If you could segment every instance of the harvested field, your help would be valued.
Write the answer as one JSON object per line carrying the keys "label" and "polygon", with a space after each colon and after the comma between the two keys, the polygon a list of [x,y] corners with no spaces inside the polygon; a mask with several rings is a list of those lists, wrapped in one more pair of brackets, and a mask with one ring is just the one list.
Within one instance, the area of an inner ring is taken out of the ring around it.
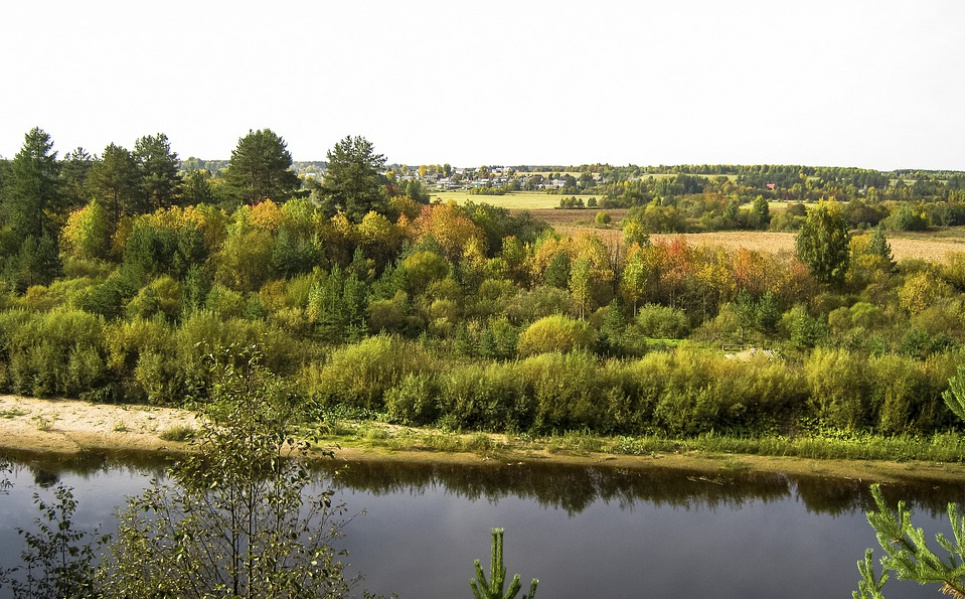
{"label": "harvested field", "polygon": [[[796,233],[760,231],[723,231],[706,233],[668,234],[655,234],[650,237],[653,241],[670,239],[678,236],[682,237],[692,244],[720,247],[728,251],[733,251],[740,248],[772,253],[793,252]],[[965,228],[958,227],[925,233],[887,233],[895,260],[920,259],[937,262],[945,262],[950,253],[965,252]],[[626,216],[627,209],[605,209],[611,216],[614,224],[609,228],[598,228],[592,222],[599,209],[569,210],[552,209],[547,210],[529,210],[533,216],[548,223],[557,231],[566,235],[574,235],[581,232],[590,232],[600,236],[610,247],[621,242],[622,236],[618,223]]]}

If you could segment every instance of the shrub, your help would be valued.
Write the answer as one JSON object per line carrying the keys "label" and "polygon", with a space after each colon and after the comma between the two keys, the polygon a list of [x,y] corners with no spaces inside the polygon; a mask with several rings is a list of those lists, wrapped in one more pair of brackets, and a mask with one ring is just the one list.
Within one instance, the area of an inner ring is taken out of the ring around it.
{"label": "shrub", "polygon": [[671,307],[654,304],[647,304],[639,309],[637,316],[637,324],[642,334],[648,337],[666,339],[681,339],[686,338],[690,331],[690,324],[686,314],[681,310]]}
{"label": "shrub", "polygon": [[472,428],[492,430],[523,430],[531,427],[535,412],[530,381],[522,372],[518,363],[469,364],[452,369],[439,376],[439,406],[448,425],[460,428]]}
{"label": "shrub", "polygon": [[805,359],[804,370],[812,406],[818,417],[835,426],[846,429],[856,429],[866,424],[869,418],[869,390],[868,371],[866,362],[861,358],[841,349],[830,350],[818,348]]}
{"label": "shrub", "polygon": [[431,360],[416,344],[384,335],[378,335],[354,344],[341,347],[333,352],[324,366],[310,365],[303,369],[300,376],[303,387],[310,396],[323,405],[343,404],[373,410],[382,410],[385,405],[385,395],[388,390],[398,385],[407,375],[431,371]]}
{"label": "shrub", "polygon": [[553,315],[541,319],[533,323],[519,337],[519,355],[525,356],[549,352],[566,352],[591,349],[596,341],[596,334],[585,322],[573,319],[560,315]]}
{"label": "shrub", "polygon": [[533,357],[523,361],[519,368],[521,376],[531,390],[536,404],[536,422],[537,426],[560,430],[588,427],[601,430],[605,416],[600,407],[603,390],[600,385],[599,369],[594,356],[581,352],[563,354],[556,352]]}
{"label": "shrub", "polygon": [[409,424],[428,424],[436,420],[439,414],[438,397],[438,385],[434,375],[429,373],[409,373],[398,385],[389,389],[385,395],[385,401],[386,409],[392,417]]}

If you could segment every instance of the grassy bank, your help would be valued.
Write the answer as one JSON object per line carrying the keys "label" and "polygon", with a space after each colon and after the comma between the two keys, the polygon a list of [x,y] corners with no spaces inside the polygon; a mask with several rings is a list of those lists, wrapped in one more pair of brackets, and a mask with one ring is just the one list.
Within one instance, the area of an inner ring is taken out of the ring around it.
{"label": "grassy bank", "polygon": [[820,473],[869,479],[880,478],[882,472],[901,473],[905,476],[932,476],[941,471],[941,477],[965,478],[965,437],[956,433],[942,433],[929,436],[884,436],[861,433],[847,434],[827,431],[790,437],[777,435],[749,437],[739,437],[712,433],[681,439],[653,436],[605,436],[577,432],[540,437],[483,433],[463,433],[430,428],[403,427],[370,420],[342,420],[333,422],[322,437],[348,450],[386,456],[398,453],[411,457],[413,452],[438,456],[470,453],[480,459],[507,462],[530,459],[589,463],[610,462],[622,466],[664,465],[707,469],[753,469]]}
{"label": "grassy bank", "polygon": [[[317,438],[321,446],[337,445],[340,460],[396,460],[449,463],[480,463],[557,462],[632,468],[684,468],[708,471],[745,470],[816,474],[886,481],[904,478],[965,479],[965,437],[954,432],[925,436],[884,436],[815,431],[793,437],[779,436],[738,437],[711,433],[680,439],[652,436],[605,436],[576,432],[547,436],[508,435],[478,432],[467,433],[428,427],[411,427],[388,423],[375,418],[353,418],[331,414],[322,427],[302,427],[304,436]],[[192,412],[147,406],[107,405],[71,400],[48,400],[0,395],[0,448],[71,454],[94,449],[176,452],[190,450],[189,440],[198,423]]]}

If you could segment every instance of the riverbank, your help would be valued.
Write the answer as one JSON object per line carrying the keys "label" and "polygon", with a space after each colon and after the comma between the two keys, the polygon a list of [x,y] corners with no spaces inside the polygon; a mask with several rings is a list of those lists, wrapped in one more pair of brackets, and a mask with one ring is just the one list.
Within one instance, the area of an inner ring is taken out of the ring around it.
{"label": "riverbank", "polygon": [[[322,443],[338,444],[337,458],[346,461],[390,461],[482,464],[561,463],[603,466],[628,469],[685,469],[709,472],[732,471],[762,471],[856,479],[872,482],[896,482],[904,480],[965,480],[965,464],[958,462],[816,459],[695,450],[686,447],[648,452],[644,455],[628,455],[594,450],[605,445],[588,437],[574,443],[562,438],[527,440],[483,433],[459,434],[368,422],[363,424],[341,423]],[[51,400],[0,395],[0,449],[69,454],[93,450],[131,450],[176,453],[190,450],[189,433],[198,427],[198,415],[186,410],[151,406],[94,404],[82,401],[62,399]]]}

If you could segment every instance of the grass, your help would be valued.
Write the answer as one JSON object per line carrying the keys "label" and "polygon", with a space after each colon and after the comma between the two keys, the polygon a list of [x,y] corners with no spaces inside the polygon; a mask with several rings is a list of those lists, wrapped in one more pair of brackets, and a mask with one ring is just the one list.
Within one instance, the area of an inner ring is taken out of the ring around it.
{"label": "grass", "polygon": [[780,436],[740,437],[709,433],[692,439],[674,440],[652,436],[630,437],[620,437],[616,446],[610,446],[611,452],[629,455],[651,455],[656,453],[696,451],[725,454],[770,456],[775,457],[793,457],[818,460],[866,460],[948,462],[956,463],[965,461],[965,438],[956,433],[943,433],[925,437],[907,435],[891,437],[861,433],[820,434],[795,437]]}
{"label": "grass", "polygon": [[[571,194],[563,195],[551,194],[544,192],[513,192],[502,196],[490,195],[472,195],[467,191],[460,190],[456,191],[434,192],[430,194],[432,201],[439,200],[445,203],[451,200],[460,205],[470,201],[478,204],[484,203],[513,210],[545,210],[557,208],[562,197],[570,197]],[[583,198],[584,202],[590,198],[600,196],[592,194],[576,194],[576,198]]]}
{"label": "grass", "polygon": [[33,417],[34,421],[38,430],[44,432],[49,432],[53,427],[54,419],[49,418],[45,415],[37,415]]}
{"label": "grass", "polygon": [[168,427],[159,433],[159,438],[166,441],[173,442],[186,442],[194,438],[197,432],[194,427],[187,425],[174,425],[169,427]]}
{"label": "grass", "polygon": [[14,408],[6,410],[0,411],[0,418],[7,419],[13,419],[27,414],[27,412],[18,408]]}
{"label": "grass", "polygon": [[405,427],[373,421],[355,421],[342,427],[340,435],[326,435],[341,446],[375,448],[393,451],[428,451],[444,453],[470,453],[486,457],[507,456],[512,454],[527,455],[543,452],[553,455],[586,457],[595,454],[660,457],[658,455],[694,453],[720,457],[722,469],[741,470],[748,468],[739,456],[790,457],[817,460],[867,460],[901,462],[965,463],[965,436],[953,432],[924,436],[907,435],[890,437],[857,432],[819,431],[795,436],[775,435],[744,436],[709,433],[690,438],[671,438],[654,435],[624,436],[599,435],[589,431],[571,431],[544,436],[520,435],[498,435],[480,432],[463,433],[430,428]]}

